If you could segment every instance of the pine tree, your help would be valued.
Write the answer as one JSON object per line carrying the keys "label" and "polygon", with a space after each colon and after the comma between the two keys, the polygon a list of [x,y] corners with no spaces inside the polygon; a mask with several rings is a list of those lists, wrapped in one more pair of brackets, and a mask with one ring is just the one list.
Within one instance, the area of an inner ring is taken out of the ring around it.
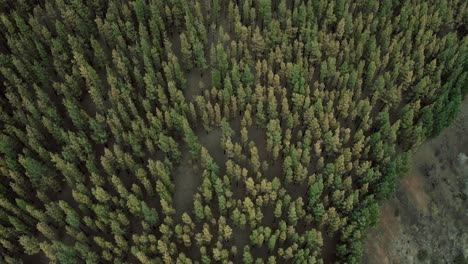
{"label": "pine tree", "polygon": [[155,225],[156,224],[158,220],[158,216],[156,212],[153,208],[149,208],[145,202],[143,201],[141,201],[141,211],[143,215],[143,219],[149,224],[151,225]]}
{"label": "pine tree", "polygon": [[281,217],[282,213],[282,201],[280,200],[278,200],[275,207],[274,214],[275,218],[278,219]]}
{"label": "pine tree", "polygon": [[190,71],[192,68],[193,67],[192,62],[192,53],[191,46],[185,34],[181,32],[180,36],[181,46],[182,60],[184,69]]}
{"label": "pine tree", "polygon": [[23,246],[25,253],[29,255],[33,255],[39,252],[40,250],[39,246],[39,242],[36,238],[31,236],[26,236],[24,235],[19,238],[19,243]]}
{"label": "pine tree", "polygon": [[69,204],[64,201],[59,201],[59,205],[64,212],[66,216],[66,221],[68,225],[74,228],[78,229],[80,225],[80,220],[79,215]]}
{"label": "pine tree", "polygon": [[245,246],[243,250],[243,259],[242,257],[243,263],[249,264],[252,264],[253,262],[253,257],[250,251],[250,247],[249,246]]}
{"label": "pine tree", "polygon": [[291,225],[296,225],[299,218],[297,214],[295,204],[293,204],[295,203],[291,204],[288,210],[288,219]]}

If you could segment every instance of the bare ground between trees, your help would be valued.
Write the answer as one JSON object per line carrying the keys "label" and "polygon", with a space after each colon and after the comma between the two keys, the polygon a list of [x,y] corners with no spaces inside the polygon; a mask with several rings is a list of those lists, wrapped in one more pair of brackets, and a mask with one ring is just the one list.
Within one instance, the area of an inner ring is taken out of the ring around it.
{"label": "bare ground between trees", "polygon": [[377,264],[396,263],[454,263],[468,257],[468,163],[461,164],[457,160],[459,154],[464,153],[468,155],[468,99],[462,103],[462,110],[456,121],[439,136],[423,144],[413,155],[413,162],[411,172],[401,180],[396,193],[393,198],[381,207],[381,219],[379,224],[368,233],[364,252],[363,263]]}

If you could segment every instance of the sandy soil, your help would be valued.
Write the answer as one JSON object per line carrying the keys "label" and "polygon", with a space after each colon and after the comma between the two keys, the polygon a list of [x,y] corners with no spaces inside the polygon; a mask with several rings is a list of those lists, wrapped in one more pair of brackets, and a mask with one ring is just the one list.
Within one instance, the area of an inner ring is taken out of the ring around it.
{"label": "sandy soil", "polygon": [[196,169],[192,163],[190,155],[188,151],[184,151],[184,154],[181,160],[181,162],[177,167],[174,173],[175,192],[173,197],[174,207],[176,210],[176,219],[179,220],[181,216],[184,212],[193,212],[193,197],[195,194],[199,185],[200,185],[202,180],[201,175]]}
{"label": "sandy soil", "polygon": [[364,252],[363,263],[468,263],[466,262],[456,262],[468,258],[468,164],[458,162],[459,153],[468,154],[468,100],[464,100],[460,115],[453,125],[436,138],[430,140],[421,146],[413,155],[413,164],[409,174],[402,179],[394,197],[381,207],[381,220],[377,227],[368,233]]}

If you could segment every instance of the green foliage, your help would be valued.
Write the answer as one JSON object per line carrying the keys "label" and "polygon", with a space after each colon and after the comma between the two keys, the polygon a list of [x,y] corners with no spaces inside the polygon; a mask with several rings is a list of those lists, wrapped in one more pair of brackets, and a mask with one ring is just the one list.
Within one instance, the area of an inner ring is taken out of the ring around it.
{"label": "green foliage", "polygon": [[157,223],[158,219],[158,218],[157,214],[155,210],[148,207],[144,201],[141,201],[141,209],[143,216],[144,220],[151,225],[155,225]]}
{"label": "green foliage", "polygon": [[22,236],[19,238],[19,242],[23,247],[24,249],[26,254],[31,255],[38,253],[40,250],[39,246],[39,242],[36,238],[29,236]]}
{"label": "green foliage", "polygon": [[43,254],[52,263],[199,263],[224,263],[241,261],[247,263],[324,263],[322,231],[335,238],[333,262],[358,263],[364,250],[362,240],[367,229],[379,222],[379,206],[394,193],[399,179],[409,171],[411,151],[425,140],[437,135],[455,119],[467,90],[467,45],[463,31],[467,6],[463,1],[443,1],[433,6],[419,0],[406,4],[389,0],[348,2],[343,0],[325,1],[248,0],[172,1],[104,1],[2,1],[0,20],[0,178],[0,240],[4,261],[18,263],[25,255]]}

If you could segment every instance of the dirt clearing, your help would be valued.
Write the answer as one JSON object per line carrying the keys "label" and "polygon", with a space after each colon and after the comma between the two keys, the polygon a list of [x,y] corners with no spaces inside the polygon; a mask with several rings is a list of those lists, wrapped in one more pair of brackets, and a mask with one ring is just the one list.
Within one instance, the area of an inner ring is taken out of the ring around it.
{"label": "dirt clearing", "polygon": [[462,105],[461,113],[453,125],[436,138],[430,140],[421,146],[413,155],[412,167],[409,174],[402,179],[394,197],[381,207],[381,222],[368,233],[364,252],[363,263],[456,263],[468,258],[468,163],[462,158],[464,154],[468,155],[468,100],[465,100]]}

